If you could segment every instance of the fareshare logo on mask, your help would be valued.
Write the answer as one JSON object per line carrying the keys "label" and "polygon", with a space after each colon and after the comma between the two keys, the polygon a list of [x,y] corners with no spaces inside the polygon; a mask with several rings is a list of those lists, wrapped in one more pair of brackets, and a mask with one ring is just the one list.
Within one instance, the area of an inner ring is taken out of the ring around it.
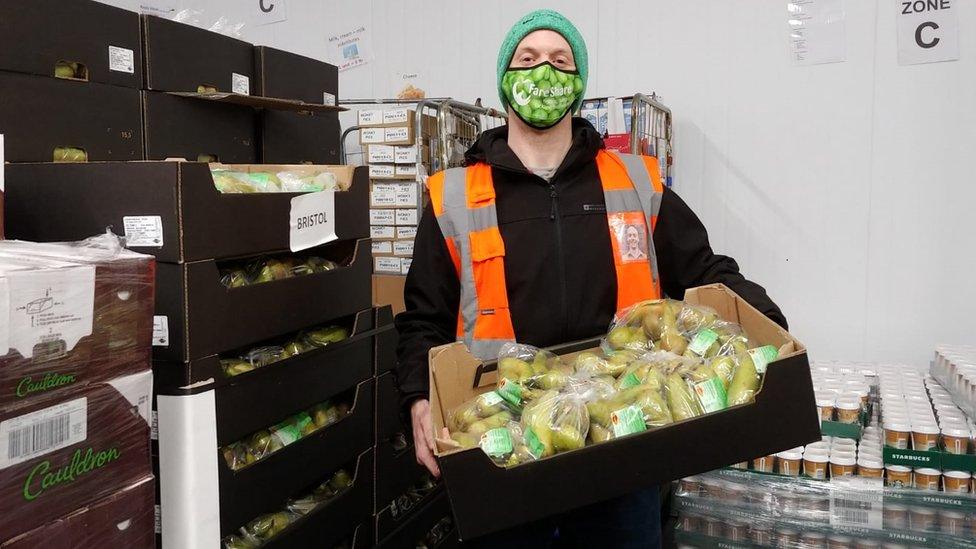
{"label": "fareshare logo on mask", "polygon": [[546,62],[533,67],[519,68],[508,68],[502,79],[502,90],[512,108],[521,119],[531,126],[542,129],[550,127],[567,115],[583,88],[581,77],[574,72],[567,72],[558,69]]}
{"label": "fareshare logo on mask", "polygon": [[532,97],[546,98],[555,97],[573,94],[573,86],[569,85],[564,87],[551,87],[544,89],[539,87],[531,80],[515,81],[512,86],[512,96],[514,101],[521,106],[529,105]]}

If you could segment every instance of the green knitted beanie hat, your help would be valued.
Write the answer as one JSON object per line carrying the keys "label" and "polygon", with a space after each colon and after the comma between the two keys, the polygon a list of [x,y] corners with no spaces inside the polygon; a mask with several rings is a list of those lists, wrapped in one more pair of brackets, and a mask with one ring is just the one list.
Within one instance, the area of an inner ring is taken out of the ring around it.
{"label": "green knitted beanie hat", "polygon": [[579,109],[585,92],[588,74],[587,62],[588,56],[584,39],[575,26],[561,14],[553,10],[541,9],[532,12],[522,17],[509,31],[502,42],[497,61],[497,80],[499,97],[503,106],[508,105],[502,87],[502,78],[509,67],[517,46],[524,37],[534,31],[545,29],[555,31],[564,37],[569,44],[573,53],[575,63],[583,84],[583,90],[572,106],[571,112],[575,113]]}

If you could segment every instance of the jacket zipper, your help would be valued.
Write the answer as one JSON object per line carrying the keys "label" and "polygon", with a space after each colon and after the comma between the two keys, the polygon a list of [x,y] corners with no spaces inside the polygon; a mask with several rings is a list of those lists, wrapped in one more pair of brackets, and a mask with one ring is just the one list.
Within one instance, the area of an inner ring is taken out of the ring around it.
{"label": "jacket zipper", "polygon": [[559,215],[558,200],[558,194],[555,186],[550,180],[549,185],[551,204],[550,218],[555,224],[556,234],[557,256],[559,266],[560,298],[562,317],[562,335],[561,340],[567,339],[568,325],[567,286],[561,223],[561,216]]}

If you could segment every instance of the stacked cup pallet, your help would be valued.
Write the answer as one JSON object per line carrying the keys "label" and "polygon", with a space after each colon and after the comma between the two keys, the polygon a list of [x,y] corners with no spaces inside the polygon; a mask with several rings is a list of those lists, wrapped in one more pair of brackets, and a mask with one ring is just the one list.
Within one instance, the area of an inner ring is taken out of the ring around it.
{"label": "stacked cup pallet", "polygon": [[[392,316],[371,308],[367,170],[341,166],[252,165],[258,159],[274,163],[335,162],[338,149],[338,123],[306,113],[255,113],[263,98],[245,96],[250,93],[276,94],[293,105],[315,102],[309,110],[317,112],[338,92],[336,67],[156,18],[139,16],[90,1],[63,2],[4,2],[0,24],[20,49],[0,51],[0,64],[34,58],[23,51],[53,52],[35,69],[45,74],[61,59],[82,61],[87,79],[59,80],[51,105],[66,105],[68,115],[31,125],[7,123],[17,113],[0,112],[11,161],[49,161],[55,146],[74,155],[70,160],[209,159],[248,164],[233,166],[192,162],[104,162],[7,164],[8,213],[13,238],[54,241],[78,239],[111,228],[125,235],[128,248],[157,257],[155,318],[147,313],[146,350],[151,335],[155,391],[141,399],[152,403],[159,440],[150,445],[146,420],[145,471],[151,472],[149,454],[160,477],[156,516],[163,547],[214,546],[243,527],[260,532],[270,516],[277,531],[285,513],[289,523],[266,546],[329,546],[346,542],[361,548],[372,544],[375,355],[378,335],[392,329]],[[262,182],[293,173],[337,183],[328,212],[320,244],[305,243],[291,214],[293,202],[305,196],[290,191],[224,195],[228,171]],[[124,111],[127,103],[106,99],[103,88],[134,97],[131,139],[139,150],[122,156],[118,144],[100,142],[106,127],[127,128],[117,120],[99,118],[109,103]],[[322,326],[345,328],[345,339],[326,345],[303,345],[301,353],[266,364],[238,360],[254,348],[314,340]],[[98,63],[124,45],[131,46],[130,89],[115,81],[100,86],[92,79],[117,75]],[[235,465],[233,444],[273,430],[274,446]],[[183,97],[175,92],[198,92],[200,87],[236,92],[232,103]],[[129,534],[149,532],[149,539],[111,546],[152,547],[152,516],[148,525],[133,520]],[[78,111],[73,94],[100,96],[91,108]],[[342,480],[340,490],[321,498],[323,482]],[[242,285],[232,274],[242,266],[255,266]],[[45,30],[71,27],[87,31],[55,35]],[[124,19],[132,36],[110,33]],[[113,483],[85,484],[95,496]],[[95,523],[81,518],[72,532]],[[123,506],[128,513],[139,508],[130,499]],[[244,363],[246,372],[224,367]],[[120,504],[104,503],[110,514]]]}
{"label": "stacked cup pallet", "polygon": [[153,546],[153,480],[150,459],[149,425],[152,378],[149,359],[153,301],[153,258],[120,249],[117,238],[106,234],[79,246],[0,241],[0,280],[2,287],[4,325],[0,363],[0,503],[5,511],[0,515],[0,546],[7,548],[90,546],[142,547]]}

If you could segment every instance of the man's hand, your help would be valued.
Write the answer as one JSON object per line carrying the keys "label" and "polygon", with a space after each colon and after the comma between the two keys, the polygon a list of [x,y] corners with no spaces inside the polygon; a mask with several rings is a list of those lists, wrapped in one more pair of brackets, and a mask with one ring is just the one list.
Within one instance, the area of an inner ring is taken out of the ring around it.
{"label": "man's hand", "polygon": [[[410,410],[415,451],[417,462],[423,465],[436,477],[440,477],[440,471],[433,452],[435,447],[429,401],[425,399],[418,399],[411,404]],[[444,432],[445,437],[450,436],[448,431],[445,427]]]}

